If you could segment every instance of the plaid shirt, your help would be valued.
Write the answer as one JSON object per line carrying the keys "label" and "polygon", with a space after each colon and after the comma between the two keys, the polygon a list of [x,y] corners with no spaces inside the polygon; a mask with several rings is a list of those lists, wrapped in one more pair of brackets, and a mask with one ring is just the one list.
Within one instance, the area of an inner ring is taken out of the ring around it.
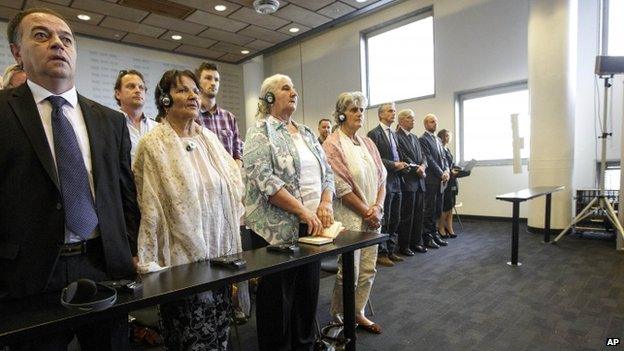
{"label": "plaid shirt", "polygon": [[213,115],[208,111],[202,111],[198,123],[215,133],[225,148],[232,156],[235,160],[240,160],[242,155],[243,143],[241,139],[235,115],[228,111],[217,106]]}

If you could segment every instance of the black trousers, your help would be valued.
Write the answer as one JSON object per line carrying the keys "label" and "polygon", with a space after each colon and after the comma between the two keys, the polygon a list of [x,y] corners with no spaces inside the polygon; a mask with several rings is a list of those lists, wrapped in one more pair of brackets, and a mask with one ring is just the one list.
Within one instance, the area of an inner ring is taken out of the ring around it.
{"label": "black trousers", "polygon": [[[129,350],[129,334],[128,318],[125,312],[105,320],[83,325],[79,327],[43,336],[34,340],[10,346],[10,350],[25,350],[66,351],[68,344],[76,334],[82,350],[108,351]],[[84,254],[66,257],[60,256],[50,280],[48,291],[56,291],[61,290],[70,283],[81,278],[87,278],[96,281],[111,279],[107,276],[103,251],[101,245]]]}
{"label": "black trousers", "polygon": [[440,193],[440,183],[427,183],[426,186],[425,198],[423,228],[423,236],[426,238],[437,232],[436,221],[440,216],[442,212],[443,198],[443,194]]}
{"label": "black trousers", "polygon": [[422,231],[423,227],[424,211],[424,202],[425,194],[420,191],[416,192],[402,192],[402,203],[400,221],[398,231],[398,245],[400,250],[408,249],[414,249],[416,245],[423,245]]}
{"label": "black trousers", "polygon": [[388,255],[395,252],[397,244],[397,235],[401,213],[401,206],[402,196],[400,192],[391,192],[386,194],[384,202],[384,213],[382,229],[381,228],[382,233],[388,234],[389,238],[386,242],[379,244],[379,248],[378,255]]}
{"label": "black trousers", "polygon": [[[314,320],[315,321],[318,300],[320,276],[320,260],[280,272],[261,276],[256,296],[257,306],[256,314],[259,349],[263,351],[300,350],[313,350],[316,337]],[[262,240],[265,246],[269,244],[254,232],[254,242],[256,247]]]}

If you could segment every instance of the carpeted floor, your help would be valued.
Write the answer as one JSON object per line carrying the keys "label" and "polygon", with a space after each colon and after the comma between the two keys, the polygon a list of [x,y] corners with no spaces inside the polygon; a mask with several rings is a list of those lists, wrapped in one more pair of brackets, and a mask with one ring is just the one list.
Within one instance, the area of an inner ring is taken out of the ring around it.
{"label": "carpeted floor", "polygon": [[[376,315],[370,318],[381,325],[384,331],[382,335],[374,335],[358,332],[357,350],[593,350],[606,349],[605,342],[608,337],[624,338],[624,255],[615,251],[613,241],[568,237],[555,246],[542,244],[540,235],[525,233],[525,226],[521,226],[519,261],[524,265],[513,268],[505,264],[510,258],[510,222],[473,221],[464,223],[464,231],[455,239],[449,239],[450,246],[412,257],[392,268],[381,267],[378,271],[371,298]],[[329,321],[329,298],[333,285],[333,275],[322,279],[318,315],[322,326]],[[238,327],[243,350],[257,350],[254,318],[249,323]],[[236,340],[233,349],[238,350]]]}

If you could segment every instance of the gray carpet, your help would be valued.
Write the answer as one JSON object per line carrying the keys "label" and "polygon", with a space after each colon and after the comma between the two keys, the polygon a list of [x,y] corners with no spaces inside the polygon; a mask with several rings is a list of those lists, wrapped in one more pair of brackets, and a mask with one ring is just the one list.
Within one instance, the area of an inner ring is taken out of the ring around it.
{"label": "gray carpet", "polygon": [[[594,350],[605,349],[606,337],[624,337],[624,255],[615,251],[613,241],[568,237],[555,246],[542,244],[540,235],[525,233],[525,226],[521,226],[519,261],[524,264],[520,267],[510,267],[504,263],[510,260],[510,222],[473,221],[464,223],[465,230],[455,239],[449,239],[450,246],[412,257],[392,268],[380,267],[371,295],[376,315],[370,318],[381,325],[384,331],[382,335],[374,335],[358,332],[357,350]],[[322,278],[318,317],[322,325],[329,321],[329,301],[334,277]],[[243,350],[257,350],[254,318],[239,328]],[[234,341],[234,350],[239,349]]]}

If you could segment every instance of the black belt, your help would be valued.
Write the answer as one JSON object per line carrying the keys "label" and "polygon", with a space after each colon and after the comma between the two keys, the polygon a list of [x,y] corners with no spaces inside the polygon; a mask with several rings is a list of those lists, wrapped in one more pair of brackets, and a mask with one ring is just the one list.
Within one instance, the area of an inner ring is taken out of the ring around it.
{"label": "black belt", "polygon": [[102,245],[101,238],[97,238],[89,240],[75,243],[63,244],[60,248],[60,256],[65,256],[63,257],[81,255],[101,249]]}

